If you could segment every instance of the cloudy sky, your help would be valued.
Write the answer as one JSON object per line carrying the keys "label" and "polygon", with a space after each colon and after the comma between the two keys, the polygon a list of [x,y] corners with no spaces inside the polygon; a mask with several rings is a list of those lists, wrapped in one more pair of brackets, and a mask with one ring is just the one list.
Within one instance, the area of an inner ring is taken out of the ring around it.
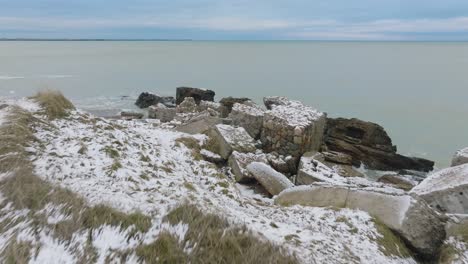
{"label": "cloudy sky", "polygon": [[261,39],[292,40],[452,40],[468,40],[468,0],[462,0],[130,0],[0,0],[0,38],[28,37],[33,38],[161,38],[215,40],[257,40]]}

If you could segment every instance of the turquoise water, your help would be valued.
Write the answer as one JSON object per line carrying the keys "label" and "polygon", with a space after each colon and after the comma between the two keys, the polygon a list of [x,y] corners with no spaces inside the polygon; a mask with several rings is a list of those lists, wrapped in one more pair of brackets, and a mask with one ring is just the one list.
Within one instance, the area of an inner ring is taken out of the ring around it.
{"label": "turquoise water", "polygon": [[[355,117],[379,123],[386,128],[401,153],[421,156],[437,161],[440,167],[447,166],[454,151],[468,145],[468,43],[448,43],[348,42],[272,42],[0,42],[0,96],[21,96],[30,95],[40,89],[49,88],[60,89],[78,105],[87,109],[100,109],[131,108],[133,99],[140,91],[151,91],[166,95],[175,95],[175,87],[182,85],[208,88],[216,91],[218,100],[224,96],[246,96],[260,102],[264,95],[283,95],[300,100],[334,116]],[[122,100],[120,96],[133,96],[129,99]]]}

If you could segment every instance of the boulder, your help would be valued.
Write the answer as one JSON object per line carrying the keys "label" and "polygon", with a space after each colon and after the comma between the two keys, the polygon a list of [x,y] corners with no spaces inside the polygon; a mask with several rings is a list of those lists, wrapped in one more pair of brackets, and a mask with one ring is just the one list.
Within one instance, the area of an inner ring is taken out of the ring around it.
{"label": "boulder", "polygon": [[412,181],[406,177],[404,176],[392,174],[387,174],[389,175],[384,175],[380,177],[377,181],[378,182],[389,184],[395,187],[406,191],[410,191],[416,184]]}
{"label": "boulder", "polygon": [[404,170],[412,170],[428,172],[433,170],[434,162],[425,159],[408,157],[397,154],[397,148],[392,143],[391,139],[383,128],[375,123],[367,122],[358,119],[330,118],[327,121],[327,127],[325,133],[325,145],[328,150],[347,154],[352,157],[352,164],[358,168],[362,162],[368,169],[393,171]]}
{"label": "boulder", "polygon": [[219,124],[214,126],[210,133],[217,143],[218,147],[218,152],[224,159],[228,159],[232,152],[235,151],[247,153],[256,151],[255,140],[248,134],[244,128],[240,127],[234,127],[229,125]]}
{"label": "boulder", "polygon": [[163,104],[167,107],[175,107],[175,101],[174,97],[165,97],[150,93],[146,92],[142,92],[139,96],[135,104],[136,105],[141,108],[148,108],[149,106],[156,105],[159,103]]}
{"label": "boulder", "polygon": [[260,136],[263,124],[263,120],[264,112],[263,110],[256,107],[246,105],[237,103],[232,107],[231,113],[229,114],[229,118],[232,119],[234,125],[243,127],[253,138],[258,139]]}
{"label": "boulder", "polygon": [[364,175],[353,168],[351,164],[352,157],[348,155],[342,153],[332,152],[322,152],[320,153],[313,154],[313,159],[317,160],[333,170],[334,172],[343,177],[364,177]]}
{"label": "boulder", "polygon": [[314,206],[325,207],[329,206],[362,210],[367,212],[382,222],[392,230],[404,238],[411,248],[412,248],[423,257],[430,258],[436,255],[440,246],[445,238],[445,233],[443,219],[426,204],[422,199],[406,194],[400,194],[388,192],[384,189],[380,190],[374,188],[370,189],[362,189],[353,187],[339,186],[335,186],[327,184],[314,185],[307,186],[299,186],[288,189],[279,194],[275,199],[275,204],[286,205],[293,205],[298,204],[308,206]]}
{"label": "boulder", "polygon": [[303,153],[310,151],[318,151],[322,143],[323,136],[326,120],[326,114],[318,111],[297,101],[292,101],[282,97],[278,99],[283,103],[271,105],[271,110],[266,111],[263,120],[263,126],[261,136],[263,147],[266,152],[275,152],[285,156],[291,155],[297,162]]}
{"label": "boulder", "polygon": [[218,154],[217,154],[205,149],[203,149],[200,152],[200,154],[203,158],[204,160],[217,164],[221,164],[225,162],[225,160]]}
{"label": "boulder", "polygon": [[169,108],[162,104],[158,104],[155,106],[150,106],[148,110],[148,117],[158,119],[162,122],[169,122],[173,120],[175,118],[176,114],[176,109],[174,108]]}
{"label": "boulder", "polygon": [[223,106],[219,103],[215,102],[205,101],[201,100],[198,106],[198,111],[202,112],[205,111],[215,111],[215,116],[221,117],[221,114],[223,110]]}
{"label": "boulder", "polygon": [[285,97],[279,96],[271,96],[267,97],[264,97],[263,101],[265,106],[268,110],[271,110],[273,106],[284,105],[288,104],[289,100]]}
{"label": "boulder", "polygon": [[258,162],[251,162],[247,167],[247,169],[262,186],[272,195],[277,195],[283,191],[294,186],[294,185],[287,177],[280,173],[276,171],[268,165],[264,163]]}
{"label": "boulder", "polygon": [[246,169],[247,165],[253,162],[257,162],[268,163],[267,159],[265,154],[247,153],[243,153],[234,151],[229,158],[228,163],[231,168],[233,174],[234,174],[236,182],[245,183],[250,182],[255,179],[251,173]]}
{"label": "boulder", "polygon": [[296,180],[296,185],[307,185],[318,182],[324,182],[339,185],[346,184],[347,182],[345,178],[338,175],[335,171],[316,159],[318,153],[312,152],[308,152],[301,157],[298,169]]}
{"label": "boulder", "polygon": [[211,90],[202,89],[198,88],[184,87],[178,87],[176,90],[176,104],[178,105],[182,103],[186,97],[193,97],[197,105],[203,100],[204,101],[209,101],[213,102],[214,100],[215,92]]}
{"label": "boulder", "polygon": [[125,120],[140,119],[141,119],[145,116],[144,115],[143,113],[131,112],[122,111],[120,114],[121,118]]}
{"label": "boulder", "polygon": [[454,167],[447,168],[431,174],[422,182],[411,190],[411,193],[418,195],[422,198],[434,208],[446,213],[457,214],[468,214],[468,163]]}
{"label": "boulder", "polygon": [[468,163],[468,147],[457,151],[454,156],[452,160],[452,162],[451,166],[456,166]]}
{"label": "boulder", "polygon": [[215,125],[220,124],[230,124],[229,120],[222,119],[217,117],[209,116],[201,116],[203,117],[198,116],[190,119],[182,124],[176,127],[177,131],[186,133],[191,134],[204,134],[208,132],[212,129],[213,129]]}
{"label": "boulder", "polygon": [[284,157],[283,155],[280,155],[274,152],[267,154],[267,158],[270,165],[273,168],[277,171],[281,173],[291,175],[296,174],[296,165],[291,156]]}
{"label": "boulder", "polygon": [[184,101],[177,105],[176,110],[177,108],[177,113],[194,113],[198,112],[198,107],[194,98],[192,97],[188,97],[184,98]]}
{"label": "boulder", "polygon": [[1,110],[8,107],[10,105],[6,104],[0,104],[0,110]]}
{"label": "boulder", "polygon": [[248,98],[240,98],[230,97],[226,97],[224,98],[223,98],[218,102],[222,105],[223,109],[222,113],[222,117],[226,117],[230,114],[233,107],[235,103],[244,104],[252,101]]}

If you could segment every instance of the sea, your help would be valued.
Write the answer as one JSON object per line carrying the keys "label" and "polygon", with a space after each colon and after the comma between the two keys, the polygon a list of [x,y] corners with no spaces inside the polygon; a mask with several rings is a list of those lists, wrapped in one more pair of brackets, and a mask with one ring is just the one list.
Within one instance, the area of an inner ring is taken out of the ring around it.
{"label": "sea", "polygon": [[421,157],[434,160],[438,168],[448,167],[455,151],[468,145],[468,42],[331,42],[309,41],[0,41],[0,97],[25,97],[45,89],[56,89],[61,91],[79,107],[97,114],[116,114],[122,110],[133,110],[136,97],[143,91],[175,96],[176,87],[183,86],[199,87],[214,90],[217,100],[227,96],[248,97],[261,104],[263,96],[280,95],[301,101],[327,113],[331,117],[353,117],[380,124],[386,129],[401,154]]}

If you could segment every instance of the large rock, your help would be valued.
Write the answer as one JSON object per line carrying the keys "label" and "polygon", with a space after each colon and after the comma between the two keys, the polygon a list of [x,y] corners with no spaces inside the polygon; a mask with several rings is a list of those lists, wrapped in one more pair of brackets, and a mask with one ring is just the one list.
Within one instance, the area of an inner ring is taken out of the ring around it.
{"label": "large rock", "polygon": [[435,256],[445,237],[444,223],[440,216],[429,207],[422,199],[405,194],[400,194],[388,192],[384,190],[368,189],[323,184],[319,185],[301,186],[288,189],[279,194],[275,199],[275,204],[286,205],[293,205],[298,204],[308,206],[326,207],[330,206],[335,207],[357,209],[365,211],[378,219],[391,229],[403,237],[408,244],[422,256],[429,258]]}
{"label": "large rock", "polygon": [[267,97],[264,97],[263,101],[265,106],[268,110],[270,110],[274,107],[273,106],[283,105],[287,105],[289,102],[289,101],[286,97],[278,96],[271,96]]}
{"label": "large rock", "polygon": [[218,102],[222,105],[223,109],[222,113],[222,117],[227,117],[231,112],[234,105],[234,104],[238,103],[241,104],[245,104],[252,101],[248,98],[242,98],[230,97],[227,97],[223,98]]}
{"label": "large rock", "polygon": [[[343,177],[364,177],[364,175],[353,168],[351,164],[352,157],[348,155],[342,153],[332,152],[320,152],[322,153],[317,153],[313,155],[313,159],[322,163],[333,170],[334,172]],[[308,153],[304,153],[305,159],[301,158],[301,162],[305,162],[310,154]]]}
{"label": "large rock", "polygon": [[197,105],[198,104],[202,101],[214,101],[215,92],[211,90],[202,89],[198,88],[184,87],[178,87],[176,90],[176,104],[178,105],[182,103],[186,97],[193,97]]}
{"label": "large rock", "polygon": [[468,163],[468,148],[463,148],[465,149],[458,150],[455,154],[452,160],[452,162],[451,166],[456,166]]}
{"label": "large rock", "polygon": [[248,134],[244,128],[240,127],[234,127],[229,125],[219,124],[214,126],[210,133],[217,143],[218,147],[218,152],[224,159],[228,159],[232,152],[235,151],[247,153],[256,151],[255,140]]}
{"label": "large rock", "polygon": [[404,170],[429,171],[433,170],[434,162],[425,159],[408,157],[397,154],[396,146],[393,146],[390,138],[383,128],[375,123],[367,122],[358,119],[330,118],[327,121],[327,127],[325,137],[325,142],[327,150],[349,154],[352,158],[353,165],[358,167],[363,163],[369,169],[393,171]]}
{"label": "large rock", "polygon": [[412,189],[411,193],[418,195],[428,202],[433,207],[445,213],[460,214],[468,214],[468,163],[454,167],[447,168],[431,174],[423,181],[418,185]]}
{"label": "large rock", "polygon": [[384,175],[380,177],[377,181],[378,182],[389,184],[397,188],[407,191],[409,191],[416,185],[414,181],[412,181],[406,177],[404,176],[392,174],[387,174],[389,175]]}
{"label": "large rock", "polygon": [[247,169],[262,186],[272,195],[276,195],[289,188],[292,188],[294,185],[287,177],[280,173],[276,171],[268,165],[264,163],[258,162],[253,162],[248,165]]}
{"label": "large rock", "polygon": [[227,120],[216,117],[202,115],[204,116],[197,116],[188,120],[182,124],[176,127],[176,130],[182,132],[190,134],[204,134],[208,132],[212,129],[213,129],[215,125],[220,124],[229,124],[231,120]]}
{"label": "large rock", "polygon": [[271,110],[266,111],[263,120],[263,128],[261,136],[262,141],[265,152],[276,152],[285,156],[290,155],[298,161],[302,154],[309,151],[317,151],[322,144],[324,131],[326,120],[326,114],[318,111],[297,101],[291,101],[281,96],[278,100],[282,102],[281,104],[275,104],[271,105]]}
{"label": "large rock", "polygon": [[184,98],[184,101],[177,105],[176,110],[177,108],[177,113],[194,113],[198,112],[198,107],[194,98],[192,97],[188,97]]}
{"label": "large rock", "polygon": [[228,117],[233,120],[234,125],[243,127],[253,138],[258,139],[260,136],[262,130],[263,122],[264,111],[257,107],[236,103],[232,108],[231,112]]}
{"label": "large rock", "polygon": [[208,101],[205,101],[201,100],[198,106],[198,111],[202,112],[205,111],[214,111],[216,112],[216,116],[220,117],[223,115],[221,114],[224,108],[223,107],[220,103]]}
{"label": "large rock", "polygon": [[139,96],[135,104],[136,105],[141,108],[148,108],[149,106],[156,105],[160,103],[166,106],[167,107],[175,107],[175,101],[174,97],[169,97],[171,96],[165,97],[154,94],[146,92],[142,92]]}
{"label": "large rock", "polygon": [[250,182],[255,179],[251,173],[246,169],[247,165],[253,162],[257,162],[268,163],[267,159],[265,154],[247,153],[243,153],[234,151],[229,158],[228,163],[237,182],[243,183]]}
{"label": "large rock", "polygon": [[148,117],[158,119],[162,122],[169,122],[173,120],[175,118],[176,114],[176,109],[174,108],[169,108],[162,104],[158,104],[155,106],[150,106],[148,110]]}

